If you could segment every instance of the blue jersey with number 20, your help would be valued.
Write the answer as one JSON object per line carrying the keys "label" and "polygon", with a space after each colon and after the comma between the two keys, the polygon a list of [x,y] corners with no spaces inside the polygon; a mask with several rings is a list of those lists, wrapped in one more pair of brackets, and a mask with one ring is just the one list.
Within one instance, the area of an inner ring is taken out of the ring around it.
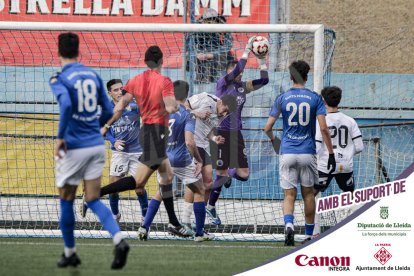
{"label": "blue jersey with number 20", "polygon": [[281,113],[283,117],[283,133],[280,154],[316,154],[315,136],[316,130],[316,120],[318,115],[326,115],[326,109],[321,96],[311,90],[304,88],[291,88],[276,99],[272,107],[269,115],[277,119]]}

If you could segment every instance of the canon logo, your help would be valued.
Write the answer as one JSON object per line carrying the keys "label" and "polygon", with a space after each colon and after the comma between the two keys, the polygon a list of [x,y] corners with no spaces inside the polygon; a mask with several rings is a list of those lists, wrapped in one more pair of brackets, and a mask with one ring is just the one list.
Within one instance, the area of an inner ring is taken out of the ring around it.
{"label": "canon logo", "polygon": [[340,266],[350,266],[350,257],[315,257],[316,256],[310,257],[306,255],[302,254],[297,256],[296,255],[295,262],[298,266],[335,266],[333,267]]}

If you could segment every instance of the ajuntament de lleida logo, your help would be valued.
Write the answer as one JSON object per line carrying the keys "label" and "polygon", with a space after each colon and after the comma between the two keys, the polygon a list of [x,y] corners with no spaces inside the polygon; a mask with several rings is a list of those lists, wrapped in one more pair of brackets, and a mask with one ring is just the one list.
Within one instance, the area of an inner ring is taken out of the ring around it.
{"label": "ajuntament de lleida logo", "polygon": [[387,219],[389,215],[388,211],[388,207],[380,207],[380,217],[383,219]]}

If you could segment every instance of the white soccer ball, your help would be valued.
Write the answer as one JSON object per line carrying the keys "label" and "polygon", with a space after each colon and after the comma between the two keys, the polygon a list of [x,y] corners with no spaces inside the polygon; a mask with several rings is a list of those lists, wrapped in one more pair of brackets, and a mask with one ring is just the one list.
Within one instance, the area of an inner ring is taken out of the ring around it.
{"label": "white soccer ball", "polygon": [[269,50],[270,46],[269,42],[268,42],[267,38],[266,38],[262,36],[257,36],[253,42],[252,47],[252,51],[256,56],[261,57],[266,56]]}

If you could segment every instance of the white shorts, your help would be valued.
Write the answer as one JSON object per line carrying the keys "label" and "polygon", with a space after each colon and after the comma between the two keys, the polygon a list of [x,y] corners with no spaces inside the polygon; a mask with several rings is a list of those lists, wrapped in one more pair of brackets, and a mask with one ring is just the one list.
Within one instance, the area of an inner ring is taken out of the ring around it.
{"label": "white shorts", "polygon": [[96,179],[102,176],[103,169],[105,162],[105,145],[99,145],[99,146],[69,150],[63,158],[57,160],[55,170],[56,184],[58,188],[62,188],[65,184],[77,186],[81,180],[91,180]]}
{"label": "white shorts", "polygon": [[310,154],[282,154],[279,158],[279,163],[280,185],[283,189],[287,189],[296,188],[299,183],[305,187],[312,187],[318,183],[317,159],[316,155]]}
{"label": "white shorts", "polygon": [[[174,176],[175,176],[181,180],[184,185],[188,185],[196,182],[201,180],[202,178],[201,173],[197,176],[194,175],[195,169],[196,168],[194,162],[191,163],[191,164],[185,167],[172,167],[172,169]],[[160,177],[157,171],[157,176],[158,184],[160,181]]]}
{"label": "white shorts", "polygon": [[139,157],[140,157],[142,153],[129,153],[116,151],[112,151],[112,156],[110,164],[110,176],[116,176],[123,177],[129,174],[130,175],[134,176],[137,170],[138,164],[140,163],[139,161]]}

